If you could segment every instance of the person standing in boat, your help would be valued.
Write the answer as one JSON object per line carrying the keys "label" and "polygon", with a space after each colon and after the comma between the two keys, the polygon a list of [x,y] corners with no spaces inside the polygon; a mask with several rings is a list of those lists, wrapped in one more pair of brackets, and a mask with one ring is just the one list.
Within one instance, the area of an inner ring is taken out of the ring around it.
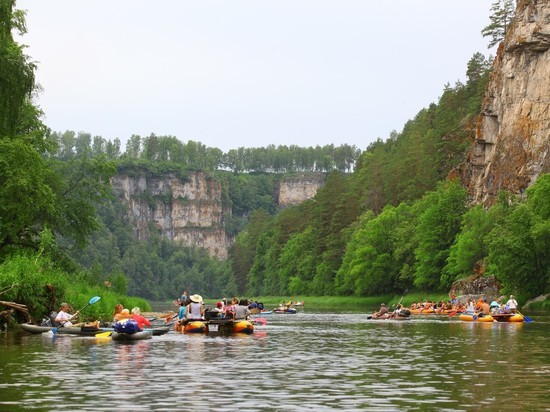
{"label": "person standing in boat", "polygon": [[132,314],[130,318],[131,319],[135,320],[138,325],[139,330],[143,330],[143,325],[151,327],[151,323],[148,319],[141,315],[139,307],[134,307],[131,312]]}
{"label": "person standing in boat", "polygon": [[514,314],[517,312],[517,308],[518,304],[514,297],[514,295],[510,295],[510,299],[507,301],[506,305],[508,312]]}
{"label": "person standing in boat", "polygon": [[204,309],[203,300],[202,296],[198,295],[199,294],[195,294],[190,296],[190,303],[186,306],[185,315],[185,320],[204,320]]}

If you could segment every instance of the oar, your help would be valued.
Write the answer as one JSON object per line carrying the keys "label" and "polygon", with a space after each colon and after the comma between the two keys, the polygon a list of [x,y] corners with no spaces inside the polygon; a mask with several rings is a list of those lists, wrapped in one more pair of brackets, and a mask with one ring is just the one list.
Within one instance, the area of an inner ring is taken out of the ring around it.
{"label": "oar", "polygon": [[258,324],[265,326],[267,325],[267,319],[263,318],[253,318],[253,323]]}
{"label": "oar", "polygon": [[[92,297],[88,303],[82,308],[75,313],[76,314],[71,317],[73,317],[87,307],[95,303],[101,299],[99,296],[94,296],[96,297]],[[53,336],[54,335],[56,334],[59,327],[54,327],[53,329],[47,332],[45,332]],[[64,321],[61,326],[62,326],[69,321]]]}
{"label": "oar", "polygon": [[112,332],[113,331],[106,331],[108,332],[103,332],[95,335],[95,338],[109,338],[111,336]]}
{"label": "oar", "polygon": [[533,319],[519,312],[519,310],[516,310],[518,314],[522,315],[524,319],[525,322],[528,323],[533,322]]}

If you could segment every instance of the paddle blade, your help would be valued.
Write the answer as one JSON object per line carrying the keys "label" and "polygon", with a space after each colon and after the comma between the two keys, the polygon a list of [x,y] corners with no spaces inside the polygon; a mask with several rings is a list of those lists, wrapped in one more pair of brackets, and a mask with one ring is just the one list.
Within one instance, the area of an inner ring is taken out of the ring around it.
{"label": "paddle blade", "polygon": [[95,335],[96,338],[109,338],[111,336],[112,332],[113,331],[106,331],[108,332],[103,332]]}
{"label": "paddle blade", "polygon": [[452,317],[456,315],[458,311],[453,311],[449,313],[449,317]]}
{"label": "paddle blade", "polygon": [[253,320],[254,324],[257,324],[265,326],[267,325],[267,320],[264,318],[254,318]]}
{"label": "paddle blade", "polygon": [[524,317],[524,321],[528,323],[533,322],[533,319],[527,316],[523,315]]}
{"label": "paddle blade", "polygon": [[92,297],[89,302],[89,305],[93,304],[100,300],[102,298],[98,296],[94,296],[96,297]]}

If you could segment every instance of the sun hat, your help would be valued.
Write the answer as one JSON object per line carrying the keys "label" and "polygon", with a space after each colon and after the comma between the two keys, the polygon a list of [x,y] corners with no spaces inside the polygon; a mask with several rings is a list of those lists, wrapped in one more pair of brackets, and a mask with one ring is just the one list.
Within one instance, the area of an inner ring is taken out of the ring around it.
{"label": "sun hat", "polygon": [[190,299],[191,301],[197,303],[202,303],[203,301],[203,299],[201,295],[195,294],[190,297]]}
{"label": "sun hat", "polygon": [[216,303],[216,307],[218,308],[222,308],[223,307],[223,303],[220,301]]}

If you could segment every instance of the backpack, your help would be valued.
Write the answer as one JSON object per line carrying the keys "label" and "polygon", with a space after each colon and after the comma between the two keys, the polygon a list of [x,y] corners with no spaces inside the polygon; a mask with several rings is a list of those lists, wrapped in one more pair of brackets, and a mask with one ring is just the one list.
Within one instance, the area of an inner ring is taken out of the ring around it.
{"label": "backpack", "polygon": [[138,324],[135,320],[131,319],[125,319],[125,320],[117,322],[114,326],[114,331],[120,333],[133,334],[141,330],[140,329],[138,325]]}
{"label": "backpack", "polygon": [[61,325],[61,323],[56,321],[55,320],[59,312],[53,311],[49,314],[50,325],[54,327],[60,327]]}

